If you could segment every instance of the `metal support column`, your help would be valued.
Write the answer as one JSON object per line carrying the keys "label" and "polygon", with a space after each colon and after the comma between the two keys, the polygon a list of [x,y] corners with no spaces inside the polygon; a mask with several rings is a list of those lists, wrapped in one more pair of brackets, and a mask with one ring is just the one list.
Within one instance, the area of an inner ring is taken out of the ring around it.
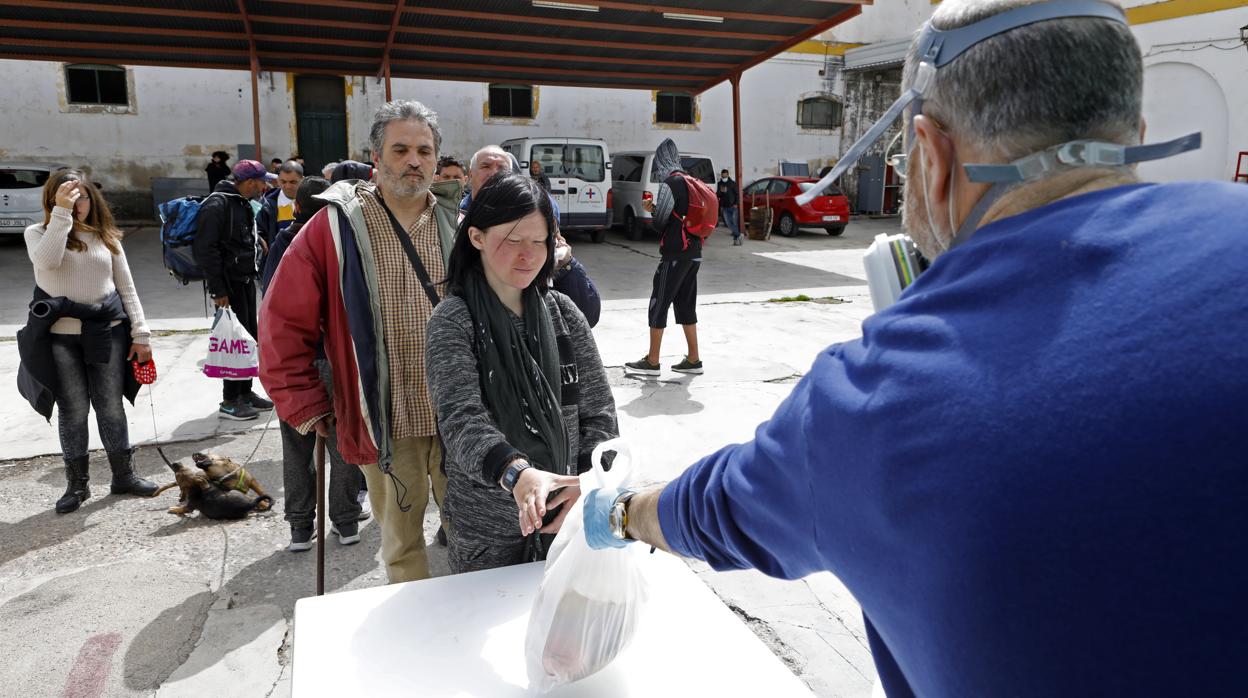
{"label": "metal support column", "polygon": [[743,195],[742,189],[743,175],[743,169],[741,123],[740,90],[741,73],[735,73],[730,79],[732,91],[735,179],[738,191],[738,226],[744,232],[744,223],[747,219],[748,212],[742,213]]}

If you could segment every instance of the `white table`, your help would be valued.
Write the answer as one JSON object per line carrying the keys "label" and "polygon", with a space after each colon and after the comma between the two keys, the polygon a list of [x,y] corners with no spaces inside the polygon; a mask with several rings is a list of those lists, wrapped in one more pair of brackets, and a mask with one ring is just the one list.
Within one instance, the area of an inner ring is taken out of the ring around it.
{"label": "white table", "polygon": [[[303,599],[296,603],[292,697],[299,698],[318,696],[443,696],[493,698],[528,695],[524,642],[531,605],[542,575],[543,562]],[[679,559],[660,553],[644,556],[652,582],[651,599],[632,644],[611,665],[593,676],[551,692],[549,696],[602,698],[690,696],[810,697],[810,691]]]}

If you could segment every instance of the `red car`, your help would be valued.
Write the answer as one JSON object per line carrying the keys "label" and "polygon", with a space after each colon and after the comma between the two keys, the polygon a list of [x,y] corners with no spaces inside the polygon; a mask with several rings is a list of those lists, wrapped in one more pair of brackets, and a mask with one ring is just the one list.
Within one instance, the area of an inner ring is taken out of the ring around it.
{"label": "red car", "polygon": [[789,237],[796,236],[800,227],[821,228],[834,237],[841,235],[849,221],[849,207],[847,197],[834,187],[830,187],[807,205],[801,206],[795,200],[797,196],[811,188],[819,180],[805,177],[778,176],[757,180],[743,189],[742,219],[747,219],[749,210],[755,206],[762,206],[769,202],[773,217],[773,232]]}

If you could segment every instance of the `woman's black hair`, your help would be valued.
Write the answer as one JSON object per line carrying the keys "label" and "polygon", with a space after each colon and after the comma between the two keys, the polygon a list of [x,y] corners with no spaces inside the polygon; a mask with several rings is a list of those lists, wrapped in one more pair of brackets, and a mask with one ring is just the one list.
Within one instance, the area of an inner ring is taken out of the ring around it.
{"label": "woman's black hair", "polygon": [[470,227],[484,229],[516,221],[536,211],[540,212],[546,223],[547,235],[546,242],[547,252],[544,264],[530,285],[543,294],[548,290],[554,264],[555,233],[556,229],[550,197],[534,179],[507,171],[500,171],[489,178],[478,192],[474,192],[470,206],[458,229],[448,263],[447,280],[449,293],[461,296],[469,274],[482,270],[481,252],[472,245],[468,232]]}

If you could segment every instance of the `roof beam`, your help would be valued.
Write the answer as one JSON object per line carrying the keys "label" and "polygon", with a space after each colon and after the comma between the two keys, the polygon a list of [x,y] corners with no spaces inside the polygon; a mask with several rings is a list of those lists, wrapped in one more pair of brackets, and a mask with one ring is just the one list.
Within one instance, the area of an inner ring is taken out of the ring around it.
{"label": "roof beam", "polygon": [[[449,61],[437,65],[438,69],[455,70],[473,70],[529,75],[580,76],[598,78],[646,79],[696,83],[702,80],[702,76],[694,76],[674,74],[641,73],[633,71],[621,72],[586,70],[567,68],[553,68],[522,66],[502,66],[500,65]],[[431,67],[427,62],[406,60],[392,60],[392,66],[418,66],[423,69]],[[536,80],[540,84],[546,84]]]}
{"label": "roof beam", "polygon": [[[672,86],[668,85],[644,84],[630,84],[626,85],[606,83],[563,81],[548,81],[544,80],[540,84],[544,86],[560,86],[605,89],[654,90],[673,90]],[[440,74],[434,72],[426,73],[406,71],[393,73],[394,77],[409,79],[415,79],[460,82],[464,81],[481,82],[487,82],[488,80],[479,76],[460,76]]]}
{"label": "roof beam", "polygon": [[190,61],[181,61],[130,59],[119,60],[115,53],[96,56],[73,56],[61,54],[23,54],[0,50],[0,59],[46,61],[71,63],[94,62],[129,65],[138,65],[160,67],[180,67],[202,69],[221,69],[248,70],[248,66],[241,64],[219,63],[201,63]]}
{"label": "roof beam", "polygon": [[[245,41],[247,36],[234,32],[209,31],[141,26],[119,27],[115,25],[75,23],[4,19],[3,28],[25,28],[73,32],[75,36],[81,36],[83,32],[89,32],[96,38],[102,38],[107,35],[123,35],[127,34],[144,35],[156,35],[173,37],[219,39]],[[307,41],[306,37],[299,37],[299,41]],[[237,21],[237,15],[232,15],[233,19]]]}
{"label": "roof beam", "polygon": [[413,7],[406,10],[406,15],[452,17],[477,20],[549,26],[573,27],[587,29],[681,36],[695,36],[707,38],[726,38],[762,41],[785,41],[788,36],[778,35],[720,31],[682,27],[661,27],[602,22],[587,20],[559,19],[555,18],[426,7]]}
{"label": "roof beam", "polygon": [[[6,46],[17,47],[31,47],[76,50],[98,50],[107,52],[98,55],[113,57],[104,62],[113,63],[118,62],[117,55],[128,53],[151,53],[180,54],[186,52],[188,47],[174,46],[158,46],[114,43],[74,41],[47,39],[5,38]],[[249,51],[238,49],[196,47],[192,49],[196,55],[207,55],[244,58],[249,56]]]}
{"label": "roof beam", "polygon": [[387,101],[391,100],[390,60],[391,52],[394,42],[404,6],[406,0],[397,0],[394,5],[390,27],[386,42],[384,48],[381,63],[379,67],[379,73],[384,75],[385,79],[385,88]]}
{"label": "roof beam", "polygon": [[746,21],[801,24],[807,25],[816,23],[818,19],[780,15],[773,15],[732,11],[723,11],[691,7],[684,7],[669,5],[651,5],[634,2],[625,2],[613,0],[585,0],[601,8],[660,14],[665,13],[674,13],[690,15],[696,15]]}
{"label": "roof beam", "polygon": [[562,61],[574,60],[578,62],[583,62],[628,65],[640,65],[666,67],[682,67],[712,69],[725,69],[733,67],[733,63],[648,59],[625,57],[607,57],[572,54],[533,53],[529,52],[426,45],[418,46],[405,45],[397,48],[406,51],[428,51],[440,53],[487,56],[491,57]]}
{"label": "roof beam", "polygon": [[237,13],[217,12],[144,6],[110,5],[87,2],[64,2],[48,0],[0,0],[0,6],[23,8],[46,9],[60,11],[76,11],[99,12],[122,14],[133,14],[145,16],[161,16],[233,21],[238,19]]}
{"label": "roof beam", "polygon": [[[454,38],[467,38],[524,43],[538,43],[548,47],[552,43],[552,38],[518,33],[502,36],[496,33],[463,31],[435,28],[427,28],[405,25],[399,28],[401,34],[421,34]],[[558,38],[559,46],[574,46],[592,48],[603,48],[618,49],[631,52],[642,51],[653,51],[671,54],[671,46],[632,42]],[[725,48],[714,48],[714,52],[719,55],[754,56],[758,52],[745,49]]]}
{"label": "roof beam", "polygon": [[731,79],[733,75],[741,75],[746,71],[807,40],[817,36],[837,25],[860,14],[861,10],[861,5],[855,5],[831,18],[827,19],[770,49],[729,72],[716,77],[699,87],[697,92],[702,92],[726,80]]}

